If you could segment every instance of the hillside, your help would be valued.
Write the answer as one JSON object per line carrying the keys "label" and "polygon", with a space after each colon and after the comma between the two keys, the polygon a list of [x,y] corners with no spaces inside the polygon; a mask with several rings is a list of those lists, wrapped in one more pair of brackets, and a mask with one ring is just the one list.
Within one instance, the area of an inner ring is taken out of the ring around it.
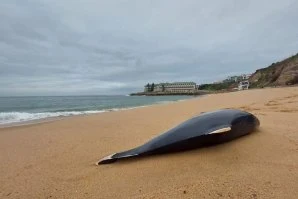
{"label": "hillside", "polygon": [[199,90],[214,91],[228,90],[232,90],[235,86],[236,88],[238,83],[232,82],[223,82],[221,83],[205,84],[203,84],[199,86]]}
{"label": "hillside", "polygon": [[256,87],[277,86],[282,86],[289,85],[298,84],[298,52],[297,54],[284,60],[283,61],[274,63],[267,67],[258,70],[251,76],[249,80],[251,83],[251,87]]}

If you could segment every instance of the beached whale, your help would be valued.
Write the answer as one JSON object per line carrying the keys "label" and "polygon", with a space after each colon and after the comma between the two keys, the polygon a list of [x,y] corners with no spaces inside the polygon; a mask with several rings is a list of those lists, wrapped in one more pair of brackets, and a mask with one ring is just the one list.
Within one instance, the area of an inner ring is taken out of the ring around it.
{"label": "beached whale", "polygon": [[130,150],[113,154],[106,157],[97,162],[96,164],[105,164],[114,162],[120,159],[132,157],[173,152],[181,151],[225,142],[229,141],[252,132],[260,125],[259,119],[250,113],[233,109],[224,109],[212,112],[206,112],[190,119],[154,138],[145,144]]}

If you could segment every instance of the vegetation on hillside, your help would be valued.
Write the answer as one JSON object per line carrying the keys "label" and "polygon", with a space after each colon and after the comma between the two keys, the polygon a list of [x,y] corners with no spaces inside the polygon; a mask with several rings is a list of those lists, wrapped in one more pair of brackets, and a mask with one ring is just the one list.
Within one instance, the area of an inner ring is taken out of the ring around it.
{"label": "vegetation on hillside", "polygon": [[235,83],[236,82],[223,82],[221,83],[206,84],[202,84],[199,86],[199,90],[207,90],[211,91],[226,90],[236,86]]}

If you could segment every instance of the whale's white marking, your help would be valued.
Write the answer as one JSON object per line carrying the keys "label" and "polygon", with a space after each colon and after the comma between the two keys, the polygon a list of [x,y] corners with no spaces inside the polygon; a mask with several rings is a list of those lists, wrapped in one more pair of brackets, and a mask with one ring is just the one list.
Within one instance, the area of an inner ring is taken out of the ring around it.
{"label": "whale's white marking", "polygon": [[210,134],[216,134],[223,133],[227,132],[231,130],[231,127],[226,127],[224,128],[218,129],[209,133],[208,132],[208,136]]}

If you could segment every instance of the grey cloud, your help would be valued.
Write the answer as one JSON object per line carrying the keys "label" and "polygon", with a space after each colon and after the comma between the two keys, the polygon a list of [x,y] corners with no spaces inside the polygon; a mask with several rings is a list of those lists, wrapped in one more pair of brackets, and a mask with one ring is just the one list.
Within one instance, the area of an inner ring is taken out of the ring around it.
{"label": "grey cloud", "polygon": [[131,1],[125,0],[118,1],[92,0],[81,1],[65,0],[33,0],[29,1],[17,0],[3,0],[0,4],[0,95],[55,95],[88,94],[124,94],[142,89],[144,84],[149,82],[174,81],[194,81],[198,83],[210,82],[222,79],[229,75],[248,73],[298,52],[298,28],[296,24],[298,4],[296,0],[274,1],[270,0],[238,1],[233,0],[223,1],[217,0],[205,1],[189,0],[184,2],[176,0]]}

